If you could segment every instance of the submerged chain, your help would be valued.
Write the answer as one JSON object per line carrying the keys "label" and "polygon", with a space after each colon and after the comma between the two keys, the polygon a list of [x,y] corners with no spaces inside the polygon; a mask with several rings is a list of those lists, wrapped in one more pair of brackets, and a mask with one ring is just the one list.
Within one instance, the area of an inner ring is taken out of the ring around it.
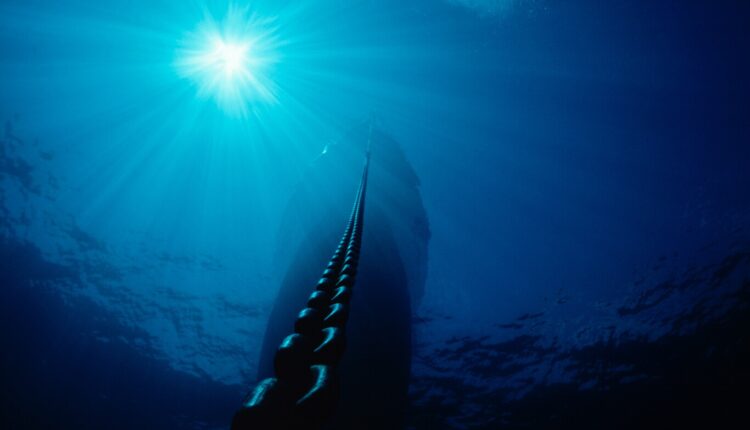
{"label": "submerged chain", "polygon": [[336,370],[345,349],[345,330],[360,253],[369,162],[369,143],[367,158],[354,205],[344,233],[305,308],[300,311],[294,325],[294,332],[284,339],[278,349],[274,358],[275,377],[262,380],[248,396],[234,416],[231,430],[266,429],[320,429],[333,414],[339,395],[339,384]]}

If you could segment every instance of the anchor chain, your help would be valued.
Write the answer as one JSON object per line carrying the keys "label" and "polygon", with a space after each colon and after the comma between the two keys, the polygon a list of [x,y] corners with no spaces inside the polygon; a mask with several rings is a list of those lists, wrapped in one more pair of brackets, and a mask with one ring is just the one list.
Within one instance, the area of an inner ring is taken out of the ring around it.
{"label": "anchor chain", "polygon": [[337,367],[343,355],[346,345],[345,328],[349,313],[349,307],[356,276],[360,252],[370,154],[368,141],[366,162],[351,214],[341,239],[307,302],[307,306],[298,313],[293,332],[282,341],[274,357],[275,376],[260,381],[235,414],[232,423],[232,430],[299,429],[320,429],[333,414],[339,397],[339,386]]}

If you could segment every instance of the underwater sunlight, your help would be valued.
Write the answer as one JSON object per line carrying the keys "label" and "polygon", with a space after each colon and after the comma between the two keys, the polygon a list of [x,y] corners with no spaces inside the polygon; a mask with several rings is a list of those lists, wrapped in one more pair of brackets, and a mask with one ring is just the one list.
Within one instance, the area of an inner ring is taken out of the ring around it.
{"label": "underwater sunlight", "polygon": [[244,116],[251,110],[254,103],[267,103],[276,101],[272,70],[279,56],[276,50],[278,43],[271,20],[259,18],[245,7],[230,6],[224,18],[219,21],[209,15],[195,30],[186,36],[178,52],[176,66],[181,75],[194,81],[200,96],[211,98],[228,114]]}
{"label": "underwater sunlight", "polygon": [[[750,367],[750,129],[750,0],[615,0],[0,0],[0,426],[0,430],[229,430],[266,429],[297,429],[287,423],[312,417],[303,428],[319,430],[623,430],[661,428],[733,428],[746,417]],[[274,420],[268,427],[251,421],[256,418]]]}

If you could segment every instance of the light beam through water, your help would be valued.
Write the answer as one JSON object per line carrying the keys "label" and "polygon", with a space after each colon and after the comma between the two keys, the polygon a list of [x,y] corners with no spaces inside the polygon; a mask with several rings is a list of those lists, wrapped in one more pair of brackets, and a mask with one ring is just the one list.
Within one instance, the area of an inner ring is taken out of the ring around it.
{"label": "light beam through water", "polygon": [[218,23],[212,16],[207,16],[195,31],[187,34],[178,52],[176,66],[180,75],[193,81],[197,87],[199,96],[213,99],[220,108],[230,114],[242,116],[246,116],[257,103],[276,102],[276,88],[271,76],[273,67],[279,58],[275,50],[279,43],[271,20],[263,20],[243,9],[230,7],[224,19]]}

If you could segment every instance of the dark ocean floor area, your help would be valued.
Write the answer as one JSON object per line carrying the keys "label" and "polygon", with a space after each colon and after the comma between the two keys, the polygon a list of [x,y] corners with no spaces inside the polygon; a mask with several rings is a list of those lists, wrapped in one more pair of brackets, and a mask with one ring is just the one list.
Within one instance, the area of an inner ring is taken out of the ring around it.
{"label": "dark ocean floor area", "polygon": [[[579,346],[564,345],[550,334],[525,333],[527,321],[545,319],[544,313],[522,315],[514,322],[502,326],[522,332],[508,340],[494,342],[488,336],[454,338],[421,360],[438,373],[422,372],[414,377],[412,423],[414,429],[471,428],[495,429],[626,429],[675,428],[736,428],[746,421],[747,389],[750,379],[750,297],[750,252],[738,251],[723,258],[720,263],[692,270],[687,276],[641,291],[629,306],[620,306],[615,310],[619,323],[625,326],[628,319],[648,320],[667,330],[640,334],[612,326],[601,327],[605,335],[595,342]],[[670,315],[665,304],[673,295],[699,292],[696,301],[685,306],[676,314]],[[505,382],[493,384],[493,377]]]}
{"label": "dark ocean floor area", "polygon": [[[237,386],[228,386],[172,369],[166,361],[151,357],[144,351],[140,351],[131,343],[145,335],[137,330],[119,325],[93,304],[83,299],[69,302],[49,284],[77,276],[71,269],[45,261],[36,248],[29,244],[4,238],[0,243],[0,326],[2,391],[0,410],[1,427],[8,430],[45,429],[202,429],[227,427],[242,391]],[[96,338],[97,332],[106,335],[106,340]]]}
{"label": "dark ocean floor area", "polygon": [[[414,428],[579,429],[714,428],[735,428],[739,423],[746,422],[747,387],[750,382],[750,338],[747,329],[750,325],[750,283],[743,288],[742,304],[718,321],[702,328],[690,336],[668,336],[656,342],[635,341],[614,345],[603,344],[575,352],[575,358],[582,361],[577,370],[608,381],[603,389],[580,390],[580,381],[533,388],[525,397],[514,401],[480,404],[478,426],[469,425],[476,417],[467,417],[462,421],[467,427],[452,425],[445,421],[446,414],[460,414],[460,399],[465,396],[474,397],[480,394],[467,391],[461,379],[432,381],[457,396],[448,408],[439,400],[416,408],[413,418]],[[633,366],[650,374],[644,380],[623,383],[608,380],[607,369],[623,365]]]}

